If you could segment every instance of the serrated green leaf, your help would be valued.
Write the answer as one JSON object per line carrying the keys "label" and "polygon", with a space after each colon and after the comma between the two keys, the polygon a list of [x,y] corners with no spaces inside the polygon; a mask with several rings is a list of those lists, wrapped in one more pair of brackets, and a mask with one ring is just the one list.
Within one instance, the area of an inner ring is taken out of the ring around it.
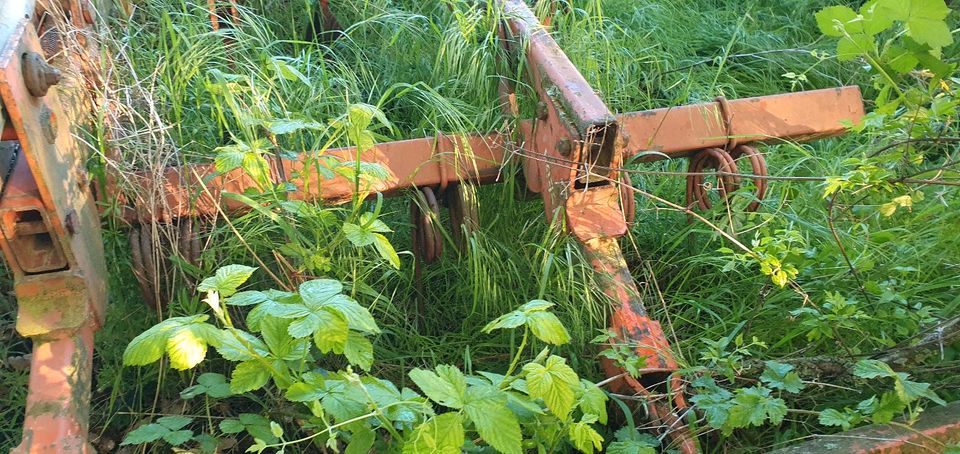
{"label": "serrated green leaf", "polygon": [[243,424],[239,420],[235,419],[224,419],[219,424],[219,428],[222,433],[227,434],[232,434],[242,432],[245,428]]}
{"label": "serrated green leaf", "polygon": [[527,319],[526,314],[521,311],[514,311],[501,316],[488,323],[482,330],[485,333],[489,333],[497,329],[512,329],[524,325]]}
{"label": "serrated green leaf", "polygon": [[837,58],[841,61],[848,61],[866,54],[876,53],[876,43],[874,37],[863,34],[854,34],[847,37],[844,37],[839,40],[837,46]]}
{"label": "serrated green leaf", "polygon": [[376,240],[374,233],[362,227],[362,226],[351,223],[343,223],[343,231],[346,238],[356,247],[364,247],[373,244]]}
{"label": "serrated green leaf", "polygon": [[798,393],[803,389],[803,384],[798,374],[792,370],[795,368],[791,365],[774,361],[767,361],[766,366],[760,378],[760,380],[772,388],[779,389],[792,393]]}
{"label": "serrated green leaf", "polygon": [[347,320],[340,311],[334,310],[323,310],[316,313],[318,320],[318,326],[313,335],[314,342],[319,350],[323,353],[333,352],[337,354],[342,354],[348,339],[349,333],[349,326]]}
{"label": "serrated green leaf", "polygon": [[333,297],[342,293],[343,289],[343,285],[340,281],[329,279],[317,279],[302,283],[299,287],[299,293],[304,302],[308,307],[315,308],[321,307],[322,305]]}
{"label": "serrated green leaf", "polygon": [[169,333],[178,326],[174,324],[166,324],[162,323],[150,328],[134,338],[128,345],[123,354],[123,364],[126,366],[143,366],[157,361],[163,356]]}
{"label": "serrated green leaf", "polygon": [[263,357],[269,355],[269,350],[266,344],[259,338],[245,331],[225,329],[221,331],[221,344],[215,346],[219,354],[225,359],[232,361],[246,361],[254,359],[258,356]]}
{"label": "serrated green leaf", "polygon": [[852,427],[851,420],[852,420],[851,415],[839,411],[834,409],[827,409],[820,412],[820,414],[818,418],[819,424],[826,426],[838,426],[843,428],[843,430],[847,430]]}
{"label": "serrated green leaf", "polygon": [[546,343],[554,345],[562,345],[570,342],[570,335],[560,321],[554,314],[549,312],[537,311],[528,314],[526,324],[537,338]]}
{"label": "serrated green leaf", "polygon": [[915,382],[903,377],[895,383],[895,388],[900,398],[908,402],[912,402],[920,398],[926,398],[940,405],[946,405],[946,402],[938,396],[935,392],[930,389],[930,384]]}
{"label": "serrated green leaf", "polygon": [[321,307],[327,309],[335,309],[342,313],[346,319],[350,328],[367,333],[379,333],[380,330],[368,309],[364,307],[354,300],[344,295],[337,295],[324,303]]}
{"label": "serrated green leaf", "polygon": [[[512,329],[526,324],[531,325],[531,315],[536,314],[542,314],[555,304],[542,300],[531,300],[510,313],[505,314],[490,322],[483,328],[483,332],[488,333],[497,329]],[[548,338],[560,340],[564,337],[564,333],[569,340],[569,335],[557,319],[555,324],[547,317],[543,317],[536,315],[538,321],[542,321],[545,325],[537,328]],[[563,333],[558,332],[557,326],[562,329]]]}
{"label": "serrated green leaf", "polygon": [[605,392],[595,384],[586,380],[580,379],[581,391],[579,406],[583,413],[596,415],[601,424],[607,424],[607,416],[606,405],[608,398]]}
{"label": "serrated green leaf", "polygon": [[416,368],[409,372],[410,377],[427,397],[437,403],[455,409],[460,409],[464,406],[466,394],[466,379],[456,366],[439,365],[436,372]]}
{"label": "serrated green leaf", "polygon": [[[163,355],[168,339],[173,332],[183,326],[203,323],[210,317],[206,315],[193,315],[195,316],[173,317],[155,325],[134,338],[125,349],[123,356],[124,365],[140,366],[158,361]],[[213,337],[217,337],[206,333],[206,328],[199,328],[201,337],[211,343]]]}
{"label": "serrated green leaf", "polygon": [[241,167],[246,153],[237,149],[219,148],[214,159],[214,166],[217,172],[221,174],[226,174],[233,170]]}
{"label": "serrated green leaf", "polygon": [[919,62],[918,58],[906,49],[895,45],[891,45],[886,47],[881,55],[881,60],[892,69],[898,73],[905,74],[909,72],[915,68]]}
{"label": "serrated green leaf", "polygon": [[374,244],[380,256],[389,263],[396,269],[399,269],[401,264],[399,256],[390,241],[383,235],[379,233],[374,233],[373,235],[375,240]]}
{"label": "serrated green leaf", "polygon": [[594,450],[598,451],[602,449],[603,437],[592,428],[589,423],[582,421],[570,426],[568,434],[570,440],[576,449],[586,454],[593,454]]}
{"label": "serrated green leaf", "polygon": [[481,391],[479,396],[472,396],[474,390],[472,386],[468,391],[468,397],[464,409],[465,414],[473,423],[481,438],[492,447],[505,454],[522,454],[522,437],[519,423],[515,415],[506,405],[506,396],[485,390]]}
{"label": "serrated green leaf", "polygon": [[158,424],[151,423],[140,427],[130,432],[126,435],[121,443],[121,446],[128,445],[138,445],[153,442],[161,439],[166,434],[171,432],[170,429]]}
{"label": "serrated green leaf", "polygon": [[320,316],[316,314],[311,313],[302,318],[297,319],[288,325],[288,334],[294,338],[304,338],[312,335],[319,329],[321,322]]}
{"label": "serrated green leaf", "polygon": [[298,336],[290,336],[295,331],[294,326],[303,319],[297,320],[281,319],[273,317],[265,317],[261,323],[261,334],[269,349],[275,357],[285,360],[293,361],[302,359],[307,353],[309,349],[309,339],[300,340]]}
{"label": "serrated green leaf", "polygon": [[193,420],[192,418],[180,415],[173,415],[171,416],[167,416],[157,419],[156,423],[169,429],[173,431],[181,429],[187,425]]}
{"label": "serrated green leaf", "polygon": [[257,291],[241,291],[243,292],[238,292],[224,300],[225,304],[236,306],[247,306],[262,303],[270,299],[263,292]]}
{"label": "serrated green leaf", "polygon": [[885,363],[879,360],[865,359],[857,362],[853,368],[853,373],[856,377],[867,379],[891,377],[896,377],[896,373]]}
{"label": "serrated green leaf", "polygon": [[814,15],[820,31],[825,35],[835,37],[843,37],[845,33],[846,24],[857,19],[857,12],[846,6],[831,6],[822,9]]}
{"label": "serrated green leaf", "polygon": [[751,426],[761,426],[767,419],[772,424],[776,425],[783,421],[787,410],[786,404],[781,398],[771,398],[769,389],[758,387],[738,389],[733,401],[734,405],[730,410],[725,424],[723,428],[723,433],[729,435],[733,429]]}
{"label": "serrated green leaf", "polygon": [[450,412],[433,417],[418,426],[404,444],[402,454],[461,454],[461,447],[465,440],[465,436],[461,414],[454,412]]}
{"label": "serrated green leaf", "polygon": [[350,363],[359,367],[365,371],[369,371],[374,359],[373,354],[373,347],[370,341],[360,333],[351,331],[348,334],[347,342],[344,346],[344,355]]}
{"label": "serrated green leaf", "polygon": [[360,428],[351,431],[350,441],[347,445],[344,454],[368,454],[376,441],[376,434],[368,425],[364,425]]}
{"label": "serrated green leaf", "polygon": [[170,444],[174,446],[178,446],[183,444],[189,441],[193,438],[193,432],[189,430],[179,430],[177,431],[169,432],[163,435],[163,440]]}
{"label": "serrated green leaf", "polygon": [[243,413],[238,416],[240,421],[244,426],[247,432],[256,439],[262,440],[268,444],[274,444],[280,440],[273,435],[269,425],[270,420],[258,414],[247,413]]}
{"label": "serrated green leaf", "polygon": [[308,383],[304,382],[298,382],[293,384],[286,390],[285,395],[286,399],[295,402],[308,402],[319,399],[325,395],[326,393],[321,384]]}
{"label": "serrated green leaf", "polygon": [[897,21],[904,23],[907,35],[920,44],[925,44],[933,48],[940,48],[950,45],[953,41],[949,27],[945,20],[950,11],[943,0],[878,0],[877,5],[877,11],[885,16]]}
{"label": "serrated green leaf", "polygon": [[317,130],[321,130],[325,127],[320,123],[314,121],[310,121],[302,119],[288,118],[283,119],[274,119],[269,122],[269,128],[270,132],[277,135],[290,134],[304,129]]}
{"label": "serrated green leaf", "polygon": [[566,420],[572,411],[575,401],[575,393],[580,387],[579,378],[574,370],[567,365],[564,358],[552,355],[546,359],[545,365],[530,362],[524,366],[525,375],[528,389],[532,398],[543,400],[547,407],[552,413],[562,420]]}
{"label": "serrated green leaf", "polygon": [[180,394],[181,399],[188,400],[192,398],[206,393],[207,388],[203,385],[195,385],[188,387],[181,391]]}
{"label": "serrated green leaf", "polygon": [[215,291],[219,293],[221,297],[226,298],[236,293],[237,288],[249,279],[252,274],[257,268],[240,265],[228,265],[218,269],[214,276],[204,279],[197,288],[198,291],[204,292]]}
{"label": "serrated green leaf", "polygon": [[200,324],[192,324],[181,326],[171,333],[166,342],[166,350],[170,360],[170,365],[173,369],[180,370],[184,370],[192,368],[201,362],[205,357],[207,350],[207,343],[201,333],[202,329]]}
{"label": "serrated green leaf", "polygon": [[885,424],[890,422],[895,417],[901,414],[906,409],[907,404],[900,399],[895,392],[888,392],[883,394],[873,409],[871,416],[872,422],[876,424]]}
{"label": "serrated green leaf", "polygon": [[263,311],[263,315],[268,315],[279,318],[291,319],[303,317],[311,313],[313,311],[302,303],[285,303],[270,301],[260,304],[256,309],[260,309]]}
{"label": "serrated green leaf", "polygon": [[270,377],[270,371],[263,364],[258,361],[246,361],[237,365],[231,376],[230,390],[235,394],[240,394],[262,388],[266,384]]}

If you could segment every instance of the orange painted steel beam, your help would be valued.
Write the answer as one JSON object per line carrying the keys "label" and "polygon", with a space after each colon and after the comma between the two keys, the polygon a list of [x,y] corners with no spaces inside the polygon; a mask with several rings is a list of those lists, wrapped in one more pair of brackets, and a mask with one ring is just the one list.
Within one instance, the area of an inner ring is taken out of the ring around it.
{"label": "orange painted steel beam", "polygon": [[[23,438],[15,453],[39,453],[94,452],[87,442],[90,383],[92,370],[93,332],[102,325],[106,302],[106,275],[99,216],[91,193],[86,184],[83,157],[72,134],[73,117],[61,102],[56,84],[59,80],[58,72],[46,64],[34,26],[22,13],[33,8],[22,1],[13,1],[0,14],[0,97],[5,115],[3,139],[16,140],[11,175],[5,180],[0,205],[0,248],[13,275],[18,304],[17,331],[34,342]],[[5,141],[4,147],[15,145]]]}
{"label": "orange painted steel beam", "polygon": [[[719,102],[714,102],[622,114],[618,116],[624,152],[628,157],[644,151],[657,151],[672,157],[684,157],[695,151],[707,148],[723,148],[732,138],[739,143],[758,142],[806,141],[845,134],[847,126],[858,122],[865,114],[859,86],[844,87],[732,100],[728,101],[731,126],[729,132]],[[660,159],[655,155],[650,155],[647,160]]]}
{"label": "orange painted steel beam", "polygon": [[[495,183],[514,143],[504,134],[429,137],[378,144],[359,158],[364,162],[381,164],[391,177],[370,188],[390,195],[409,187],[435,186],[462,179],[485,183]],[[750,140],[777,141],[801,141],[843,134],[845,122],[858,122],[864,113],[858,87],[839,88],[735,100],[731,100],[735,130]],[[219,176],[212,164],[193,164],[163,170],[162,193],[151,195],[150,200],[120,200],[130,206],[124,209],[124,218],[131,222],[146,222],[152,218],[151,213],[164,220],[182,217],[216,215],[218,202],[226,212],[249,209],[241,203],[219,197],[224,192],[241,193],[258,185],[240,169]],[[673,158],[681,158],[705,146],[723,146],[727,139],[714,102],[681,107],[620,114],[615,117],[621,125],[622,152],[629,155],[648,150],[659,151]],[[296,161],[284,161],[284,174],[309,176],[305,185],[301,178],[293,182],[299,191],[290,194],[294,199],[340,201],[351,199],[354,187],[351,181],[341,176],[320,180],[316,171],[303,171],[308,159],[305,153]],[[536,129],[532,120],[521,121],[520,129],[525,132],[522,152],[547,166],[563,167],[568,173],[574,166],[570,158],[545,156],[534,149],[538,136],[548,134],[542,129]],[[326,150],[323,155],[345,162],[356,159],[355,147]],[[143,172],[131,177],[130,186],[153,188],[151,174]],[[106,190],[111,198],[119,195],[115,186]],[[815,111],[819,112],[812,121],[805,112]],[[664,159],[658,155],[648,155],[645,160]]]}
{"label": "orange painted steel beam", "polygon": [[[378,144],[359,156],[361,162],[380,164],[388,177],[360,189],[390,194],[409,187],[438,186],[445,183],[459,180],[490,184],[498,179],[508,145],[506,136],[493,134],[485,136],[472,135],[464,137],[444,136],[398,141]],[[182,217],[218,215],[218,207],[228,213],[249,210],[247,206],[240,202],[222,197],[225,192],[241,194],[247,190],[259,188],[257,183],[240,168],[223,175],[218,174],[213,164],[195,164],[164,169],[161,194],[151,194],[149,199],[125,200],[128,205],[123,211],[125,219],[132,222],[145,222],[155,218],[166,221]],[[328,179],[322,178],[319,169],[333,171],[317,158],[343,163],[357,160],[355,147],[346,147],[326,151],[320,156],[301,155],[297,161],[283,161],[283,175],[297,175],[291,182],[298,189],[288,195],[295,200],[326,200],[336,203],[351,200],[355,187],[352,180],[340,175]],[[129,184],[147,188],[155,187],[150,174],[142,173],[132,176]],[[118,193],[115,187],[106,190],[114,198]],[[274,181],[279,173],[274,171]]]}
{"label": "orange painted steel beam", "polygon": [[945,451],[945,447],[960,444],[960,401],[943,406],[927,407],[916,422],[910,426],[903,424],[872,425],[833,435],[820,435],[814,440],[774,451],[770,454],[817,454],[830,452],[856,454],[925,454]]}
{"label": "orange painted steel beam", "polygon": [[34,340],[29,381],[30,392],[27,398],[22,441],[18,447],[11,450],[11,454],[44,454],[64,453],[91,454],[97,451],[88,443],[89,407],[90,390],[93,365],[92,359],[94,327],[88,324],[71,335]]}
{"label": "orange painted steel beam", "polygon": [[[682,419],[688,408],[675,372],[680,369],[658,322],[647,317],[635,282],[626,264],[617,239],[627,232],[627,220],[621,205],[619,188],[611,183],[620,179],[619,169],[623,159],[620,122],[572,63],[523,0],[501,0],[508,26],[507,41],[514,41],[509,47],[524,50],[527,80],[539,96],[538,114],[531,125],[520,125],[525,137],[526,158],[524,168],[528,189],[542,193],[548,220],[563,214],[566,227],[578,240],[596,275],[599,286],[608,298],[613,310],[611,321],[618,342],[626,343],[646,359],[648,367],[657,369],[657,374],[644,374],[654,380],[645,382],[621,380],[614,384],[623,392],[645,395],[666,394],[667,398],[649,399],[650,421],[659,426],[656,431],[668,439],[671,446],[686,454],[698,452],[697,439]],[[614,365],[606,364],[610,376],[620,375],[624,372]]]}

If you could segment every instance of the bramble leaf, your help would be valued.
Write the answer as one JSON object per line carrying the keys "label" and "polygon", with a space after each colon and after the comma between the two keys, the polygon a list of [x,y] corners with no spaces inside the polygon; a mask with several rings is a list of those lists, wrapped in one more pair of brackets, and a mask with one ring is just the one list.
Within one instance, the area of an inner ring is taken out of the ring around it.
{"label": "bramble leaf", "polygon": [[542,300],[532,300],[513,311],[501,316],[487,324],[482,331],[488,333],[498,329],[510,329],[525,325],[530,328],[534,335],[542,341],[550,344],[559,345],[569,342],[570,336],[566,329],[555,315],[546,311],[555,304]]}
{"label": "bramble leaf", "polygon": [[237,365],[231,376],[230,390],[235,394],[240,394],[262,388],[266,384],[270,377],[270,370],[258,361],[246,361]]}
{"label": "bramble leaf", "polygon": [[221,340],[220,344],[215,346],[219,354],[225,359],[232,361],[244,361],[251,360],[255,358],[254,354],[261,356],[269,355],[269,350],[266,344],[259,338],[245,331],[225,329],[221,331]]}
{"label": "bramble leaf", "polygon": [[173,369],[180,370],[190,369],[200,363],[205,357],[207,350],[207,343],[202,333],[204,326],[208,327],[214,331],[218,331],[212,325],[206,324],[189,324],[181,327],[172,332],[166,343],[166,348],[170,361],[170,365]]}
{"label": "bramble leaf", "polygon": [[183,444],[192,439],[194,435],[192,431],[188,430],[180,430],[176,431],[169,432],[163,435],[163,440],[170,444],[174,446],[178,446]]}
{"label": "bramble leaf", "polygon": [[126,435],[121,443],[121,446],[128,445],[138,445],[153,442],[161,439],[166,434],[171,432],[170,429],[158,424],[152,423],[137,428],[133,430]]}
{"label": "bramble leaf", "polygon": [[305,304],[311,307],[316,307],[321,306],[331,298],[342,293],[343,289],[342,283],[336,280],[328,279],[317,279],[302,283],[299,287],[299,293]]}
{"label": "bramble leaf", "polygon": [[878,0],[877,5],[877,11],[887,17],[904,23],[907,35],[920,44],[924,44],[936,49],[950,45],[953,41],[949,26],[945,20],[950,11],[943,0]]}
{"label": "bramble leaf", "polygon": [[532,312],[527,315],[528,318],[526,323],[530,327],[531,331],[537,338],[546,343],[554,345],[562,345],[570,342],[570,335],[557,317],[553,313],[544,311]]}
{"label": "bramble leaf", "polygon": [[595,384],[586,380],[580,379],[581,391],[579,406],[583,413],[597,415],[598,419],[601,424],[607,424],[607,418],[606,403],[608,398],[605,392]]}
{"label": "bramble leaf", "polygon": [[317,317],[318,325],[313,334],[314,342],[319,350],[323,353],[333,352],[337,354],[342,354],[348,339],[349,331],[348,323],[346,319],[340,311],[332,310],[324,310],[313,314]]}
{"label": "bramble leaf", "polygon": [[733,400],[734,405],[730,410],[726,421],[723,427],[723,433],[728,435],[736,428],[741,428],[751,426],[759,426],[769,419],[770,423],[776,425],[780,424],[785,416],[787,409],[786,404],[782,399],[770,397],[770,390],[762,387],[753,387],[738,389]]}
{"label": "bramble leaf", "polygon": [[214,276],[204,279],[197,288],[198,291],[203,292],[217,291],[221,297],[225,298],[235,294],[238,287],[247,281],[252,274],[257,268],[234,264],[225,266],[220,268],[216,271]]}
{"label": "bramble leaf", "polygon": [[459,369],[454,366],[444,365],[437,365],[436,372],[420,369],[413,369],[408,375],[427,397],[437,403],[455,409],[460,409],[464,407],[466,392],[466,381]]}
{"label": "bramble leaf", "polygon": [[468,391],[464,412],[473,423],[481,438],[492,447],[505,454],[522,454],[521,444],[522,436],[519,424],[515,414],[507,407],[505,395],[497,390],[490,390],[472,387]]}
{"label": "bramble leaf", "polygon": [[835,409],[826,409],[821,411],[818,420],[821,425],[828,426],[838,426],[845,430],[850,429],[854,423],[854,419],[855,415],[848,412],[841,412]]}
{"label": "bramble leaf", "polygon": [[377,233],[373,234],[375,240],[374,245],[381,257],[389,263],[396,269],[399,269],[401,264],[399,256],[390,241],[383,234]]}
{"label": "bramble leaf", "polygon": [[359,367],[365,371],[369,371],[373,363],[373,347],[370,341],[360,333],[349,331],[343,354],[350,363]]}
{"label": "bramble leaf", "polygon": [[465,437],[462,418],[460,414],[455,412],[450,412],[439,415],[429,419],[415,428],[411,437],[404,443],[402,454],[461,454],[461,447],[465,441]]}
{"label": "bramble leaf", "polygon": [[552,413],[562,420],[566,420],[572,411],[575,399],[575,391],[580,388],[579,377],[566,363],[564,358],[552,355],[546,360],[545,365],[533,363],[526,364],[523,369],[526,373],[526,378],[529,394],[533,398],[538,398],[543,400]]}
{"label": "bramble leaf", "polygon": [[589,419],[585,417],[582,421],[572,424],[569,429],[569,438],[576,449],[586,454],[593,454],[594,450],[598,451],[602,449],[603,437],[590,426],[590,422],[596,422],[596,418],[593,414]]}
{"label": "bramble leaf", "polygon": [[798,393],[803,389],[803,384],[798,374],[792,370],[795,368],[791,365],[772,361],[767,361],[766,366],[760,378],[760,380],[772,388],[779,389],[792,393]]}
{"label": "bramble leaf", "polygon": [[866,359],[858,361],[854,366],[853,371],[854,375],[860,378],[868,379],[888,377],[895,377],[896,375],[894,371],[885,363],[879,360]]}

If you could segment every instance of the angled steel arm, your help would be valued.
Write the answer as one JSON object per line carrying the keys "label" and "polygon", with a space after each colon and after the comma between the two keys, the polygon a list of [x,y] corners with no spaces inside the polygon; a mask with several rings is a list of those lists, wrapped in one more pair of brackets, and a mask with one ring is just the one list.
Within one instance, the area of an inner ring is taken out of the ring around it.
{"label": "angled steel arm", "polygon": [[90,383],[92,368],[93,332],[102,324],[106,301],[105,268],[99,218],[92,195],[86,184],[83,158],[71,133],[73,118],[61,103],[57,87],[60,74],[46,63],[32,21],[33,3],[13,1],[5,5],[0,17],[0,88],[4,118],[2,148],[4,157],[3,190],[0,196],[0,247],[13,274],[18,304],[17,331],[34,341],[23,440],[13,453],[92,452],[87,440]]}

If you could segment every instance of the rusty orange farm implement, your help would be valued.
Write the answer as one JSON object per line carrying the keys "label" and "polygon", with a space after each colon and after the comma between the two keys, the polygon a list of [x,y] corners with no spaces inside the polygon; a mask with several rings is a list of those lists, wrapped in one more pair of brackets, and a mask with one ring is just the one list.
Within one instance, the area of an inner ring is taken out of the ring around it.
{"label": "rusty orange farm implement", "polygon": [[[609,109],[522,0],[500,0],[505,19],[500,31],[503,44],[526,63],[526,80],[538,97],[535,118],[517,119],[515,132],[485,135],[446,135],[378,144],[361,154],[360,160],[382,165],[390,174],[371,189],[389,195],[409,194],[410,188],[423,203],[411,203],[418,266],[426,266],[441,253],[443,239],[433,215],[445,197],[457,227],[477,228],[475,200],[465,196],[462,183],[491,184],[499,182],[505,161],[521,160],[527,189],[543,196],[547,221],[561,224],[580,244],[613,308],[610,325],[621,341],[635,346],[636,352],[648,360],[639,378],[624,375],[614,363],[603,364],[619,392],[647,396],[647,415],[659,434],[680,452],[693,453],[703,448],[687,424],[691,411],[677,372],[678,366],[660,324],[647,314],[618,242],[634,219],[635,204],[627,173],[620,170],[625,160],[642,153],[641,159],[690,158],[687,209],[710,207],[702,170],[717,169],[719,193],[731,192],[741,183],[738,165],[747,165],[755,177],[756,199],[747,209],[757,209],[767,187],[765,160],[755,147],[765,142],[803,141],[844,134],[845,124],[856,123],[864,113],[859,88],[847,87],[700,104],[616,114]],[[0,162],[3,190],[0,200],[0,245],[12,274],[18,303],[17,330],[34,342],[22,444],[15,452],[44,453],[93,452],[87,438],[94,332],[106,322],[107,281],[96,196],[84,169],[84,153],[71,132],[86,106],[75,102],[57,70],[44,25],[45,10],[30,0],[6,0],[0,15],[0,80],[2,141]],[[257,183],[239,170],[220,175],[211,163],[167,168],[162,175],[127,175],[135,184],[163,188],[156,201],[127,197],[112,185],[98,188],[99,199],[121,200],[123,218],[132,224],[133,261],[146,298],[155,304],[161,299],[148,249],[148,230],[136,227],[147,222],[181,223],[189,230],[191,218],[243,211],[249,207],[223,195],[255,188]],[[955,405],[940,411],[940,419],[917,432],[877,429],[858,444],[843,448],[860,452],[906,452],[929,438],[957,440],[960,417]],[[357,186],[343,177],[324,179],[308,170],[304,159],[276,161],[271,171],[274,181],[291,174],[312,175],[298,181],[292,199],[336,201],[350,199]],[[63,0],[59,6],[70,27],[82,35],[94,25],[98,13],[88,0]],[[517,117],[516,97],[510,84],[501,85],[501,99],[506,117]],[[199,252],[189,233],[181,248],[186,258]],[[329,156],[355,159],[355,148],[329,150]],[[218,14],[211,0],[212,27],[217,27]],[[824,444],[810,447],[814,452],[833,449]]]}

